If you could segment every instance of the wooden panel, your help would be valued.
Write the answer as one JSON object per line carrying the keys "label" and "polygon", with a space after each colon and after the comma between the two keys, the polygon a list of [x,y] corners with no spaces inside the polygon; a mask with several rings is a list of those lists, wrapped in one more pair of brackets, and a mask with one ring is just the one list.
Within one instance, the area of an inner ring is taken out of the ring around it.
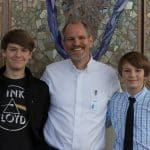
{"label": "wooden panel", "polygon": [[150,1],[148,0],[144,0],[145,6],[145,21],[144,25],[145,29],[145,51],[144,51],[146,55],[150,58]]}
{"label": "wooden panel", "polygon": [[[9,31],[10,27],[11,19],[11,0],[1,0],[0,3],[0,11],[1,9],[0,13],[1,17],[0,28],[0,38],[2,38],[5,33]],[[4,61],[2,57],[1,52],[0,53],[0,66],[4,64]]]}
{"label": "wooden panel", "polygon": [[[0,22],[0,40],[2,36],[2,28],[3,24],[2,26],[3,20],[3,14],[4,16],[3,11],[3,0],[0,0],[0,19],[1,17]],[[1,50],[0,52],[0,67],[3,63],[3,58],[2,60]]]}

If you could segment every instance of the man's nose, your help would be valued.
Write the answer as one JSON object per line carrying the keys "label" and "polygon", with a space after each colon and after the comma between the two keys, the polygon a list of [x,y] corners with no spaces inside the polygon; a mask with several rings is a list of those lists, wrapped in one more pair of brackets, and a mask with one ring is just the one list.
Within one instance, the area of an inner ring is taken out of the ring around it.
{"label": "man's nose", "polygon": [[77,38],[74,39],[74,44],[77,45],[81,44],[80,43],[80,40]]}

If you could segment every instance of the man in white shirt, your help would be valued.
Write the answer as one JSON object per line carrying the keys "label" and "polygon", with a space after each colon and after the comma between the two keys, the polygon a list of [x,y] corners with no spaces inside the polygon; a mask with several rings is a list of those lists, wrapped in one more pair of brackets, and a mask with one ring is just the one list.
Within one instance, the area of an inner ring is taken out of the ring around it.
{"label": "man in white shirt", "polygon": [[108,101],[113,94],[120,89],[120,85],[116,74],[114,70],[109,66],[105,64],[96,61],[92,59],[90,52],[90,48],[92,47],[93,41],[92,35],[88,26],[85,22],[77,19],[74,19],[67,23],[63,29],[62,33],[63,35],[63,45],[70,58],[69,59],[54,63],[47,66],[42,78],[49,86],[51,97],[51,107],[49,110],[48,118],[44,130],[44,135],[47,142],[50,146],[60,150],[103,150],[105,146],[105,121],[106,117],[107,105]]}

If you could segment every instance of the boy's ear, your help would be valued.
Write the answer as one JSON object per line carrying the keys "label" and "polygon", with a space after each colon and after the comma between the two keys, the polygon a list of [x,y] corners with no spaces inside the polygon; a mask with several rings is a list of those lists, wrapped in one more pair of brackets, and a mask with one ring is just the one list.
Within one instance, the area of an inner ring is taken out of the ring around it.
{"label": "boy's ear", "polygon": [[118,74],[118,78],[121,79],[122,77],[119,72]]}
{"label": "boy's ear", "polygon": [[0,61],[4,66],[5,62],[5,58],[3,52],[4,54],[4,50],[0,50],[0,57],[1,59]]}
{"label": "boy's ear", "polygon": [[118,78],[121,83],[123,82],[122,75],[121,76],[118,72]]}
{"label": "boy's ear", "polygon": [[5,50],[3,49],[2,48],[1,53],[1,54],[4,59],[6,55],[5,54]]}
{"label": "boy's ear", "polygon": [[32,59],[33,52],[31,50],[30,54],[30,58],[28,59]]}

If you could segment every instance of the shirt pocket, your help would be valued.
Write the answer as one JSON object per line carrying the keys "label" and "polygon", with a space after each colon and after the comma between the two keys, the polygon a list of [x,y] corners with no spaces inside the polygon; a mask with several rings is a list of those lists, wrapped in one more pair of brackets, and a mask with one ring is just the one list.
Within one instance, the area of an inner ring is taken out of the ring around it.
{"label": "shirt pocket", "polygon": [[87,111],[89,113],[92,115],[92,114],[95,115],[105,114],[107,109],[107,105],[109,98],[106,92],[101,91],[97,89],[92,89],[90,92],[90,97],[88,102]]}

